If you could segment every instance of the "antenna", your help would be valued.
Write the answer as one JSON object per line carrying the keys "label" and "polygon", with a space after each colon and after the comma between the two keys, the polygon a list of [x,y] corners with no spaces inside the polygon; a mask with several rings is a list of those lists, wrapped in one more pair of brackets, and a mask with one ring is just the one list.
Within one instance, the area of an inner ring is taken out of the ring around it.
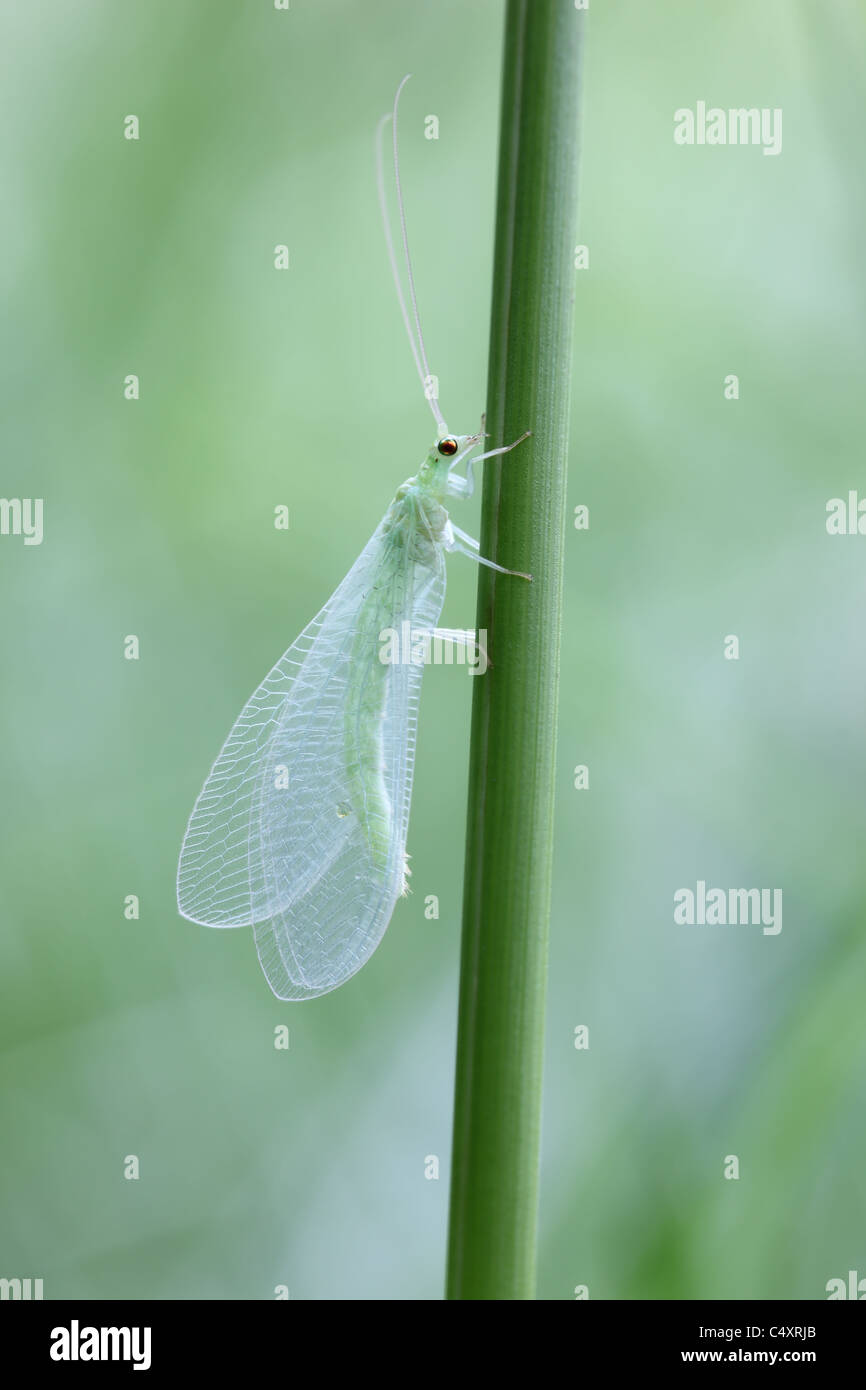
{"label": "antenna", "polygon": [[[441,434],[449,433],[436,397],[428,394],[429,368],[420,320],[408,242],[405,210],[400,179],[397,124],[398,103],[402,90],[409,78],[408,73],[400,83],[396,93],[392,112],[385,114],[378,123],[376,133],[377,188],[391,271],[404,323],[421,385]],[[417,337],[416,341],[408,311],[390,227],[385,190],[383,147],[383,135],[385,126],[390,119],[393,129],[393,150],[394,172],[406,271]]]}

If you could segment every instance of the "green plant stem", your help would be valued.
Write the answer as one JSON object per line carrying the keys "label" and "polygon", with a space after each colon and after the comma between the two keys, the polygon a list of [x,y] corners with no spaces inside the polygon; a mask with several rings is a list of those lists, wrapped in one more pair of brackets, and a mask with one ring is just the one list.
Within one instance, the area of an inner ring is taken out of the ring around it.
{"label": "green plant stem", "polygon": [[532,438],[485,467],[481,553],[510,568],[533,573],[532,584],[480,568],[477,624],[487,631],[491,668],[474,683],[447,1284],[448,1299],[533,1299],[535,1292],[536,1238],[548,927],[551,883],[558,683],[576,236],[579,71],[583,15],[570,0],[509,0],[506,17],[487,419],[491,449],[532,429]]}

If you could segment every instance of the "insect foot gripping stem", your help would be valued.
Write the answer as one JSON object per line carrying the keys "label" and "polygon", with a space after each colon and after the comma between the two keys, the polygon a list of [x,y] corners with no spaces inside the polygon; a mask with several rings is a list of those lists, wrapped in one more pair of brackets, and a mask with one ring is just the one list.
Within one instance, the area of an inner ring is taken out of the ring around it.
{"label": "insect foot gripping stem", "polygon": [[463,554],[477,563],[503,574],[515,577],[519,577],[531,582],[533,577],[527,573],[506,568],[480,555],[479,550],[479,542],[457,527],[449,520],[443,531],[442,542],[446,550],[450,552]]}

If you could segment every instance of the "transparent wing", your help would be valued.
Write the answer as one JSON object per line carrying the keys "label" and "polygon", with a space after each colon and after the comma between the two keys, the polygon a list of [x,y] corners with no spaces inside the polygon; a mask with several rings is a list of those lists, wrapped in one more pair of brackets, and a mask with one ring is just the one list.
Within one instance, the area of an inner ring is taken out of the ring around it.
{"label": "transparent wing", "polygon": [[422,563],[386,544],[383,522],[332,598],[267,676],[243,709],[197,800],[183,844],[178,873],[179,910],[192,920],[216,927],[254,924],[258,953],[269,984],[280,999],[309,998],[334,988],[360,968],[381,939],[404,883],[405,853],[422,667],[406,664],[382,666],[378,658],[383,627],[435,627],[444,601],[445,571],[440,547],[432,547],[434,563]]}

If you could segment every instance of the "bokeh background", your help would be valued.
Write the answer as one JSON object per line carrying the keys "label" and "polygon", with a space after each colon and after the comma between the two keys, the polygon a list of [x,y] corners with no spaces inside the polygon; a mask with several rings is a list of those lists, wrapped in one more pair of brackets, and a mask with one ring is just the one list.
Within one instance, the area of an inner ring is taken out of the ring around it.
{"label": "bokeh background", "polygon": [[[414,889],[369,965],[343,989],[312,1004],[282,1005],[269,994],[249,932],[207,932],[176,915],[175,857],[193,799],[242,702],[342,577],[431,437],[388,276],[375,196],[371,134],[404,72],[403,171],[423,321],[451,427],[472,429],[484,402],[502,9],[494,0],[215,3],[211,0],[5,4],[2,8],[2,496],[45,498],[44,544],[1,537],[2,685],[0,1276],[43,1277],[46,1298],[270,1298],[281,1283],[298,1299],[437,1299],[443,1290],[470,684],[460,669],[427,673],[411,834]],[[625,2],[589,11],[579,225],[591,264],[578,274],[570,506],[589,505],[590,530],[569,530],[541,1206],[540,1297],[567,1300],[585,1283],[592,1298],[823,1298],[827,1279],[866,1269],[864,1230],[864,621],[866,538],[827,536],[826,500],[863,489],[866,216],[862,146],[864,10],[853,0],[734,0],[723,7]],[[674,146],[673,110],[697,102],[783,108],[783,152]],[[676,927],[673,892],[696,884],[783,889],[784,929]],[[445,623],[473,623],[474,567],[452,559]],[[275,244],[290,246],[290,270],[273,269]],[[275,505],[290,506],[290,531],[273,529]],[[140,375],[140,400],[123,399],[126,374]],[[426,894],[440,895],[440,920],[424,920]],[[122,138],[127,114],[140,117],[140,140]],[[139,636],[140,661],[123,659],[126,635]],[[740,660],[723,659],[726,635],[739,635]],[[740,400],[724,400],[727,374],[740,376]],[[573,789],[576,764],[589,765],[589,790]],[[126,895],[140,895],[140,920],[124,918]],[[439,115],[439,141],[423,138],[426,115]],[[477,528],[477,500],[462,509],[460,525]],[[723,1179],[728,1154],[740,1158],[740,1180]],[[289,1051],[273,1048],[279,1024],[290,1026]],[[590,1027],[589,1051],[573,1047],[578,1024]],[[440,1180],[424,1180],[429,1154],[440,1157]],[[140,1159],[139,1181],[122,1176],[129,1154]]]}

